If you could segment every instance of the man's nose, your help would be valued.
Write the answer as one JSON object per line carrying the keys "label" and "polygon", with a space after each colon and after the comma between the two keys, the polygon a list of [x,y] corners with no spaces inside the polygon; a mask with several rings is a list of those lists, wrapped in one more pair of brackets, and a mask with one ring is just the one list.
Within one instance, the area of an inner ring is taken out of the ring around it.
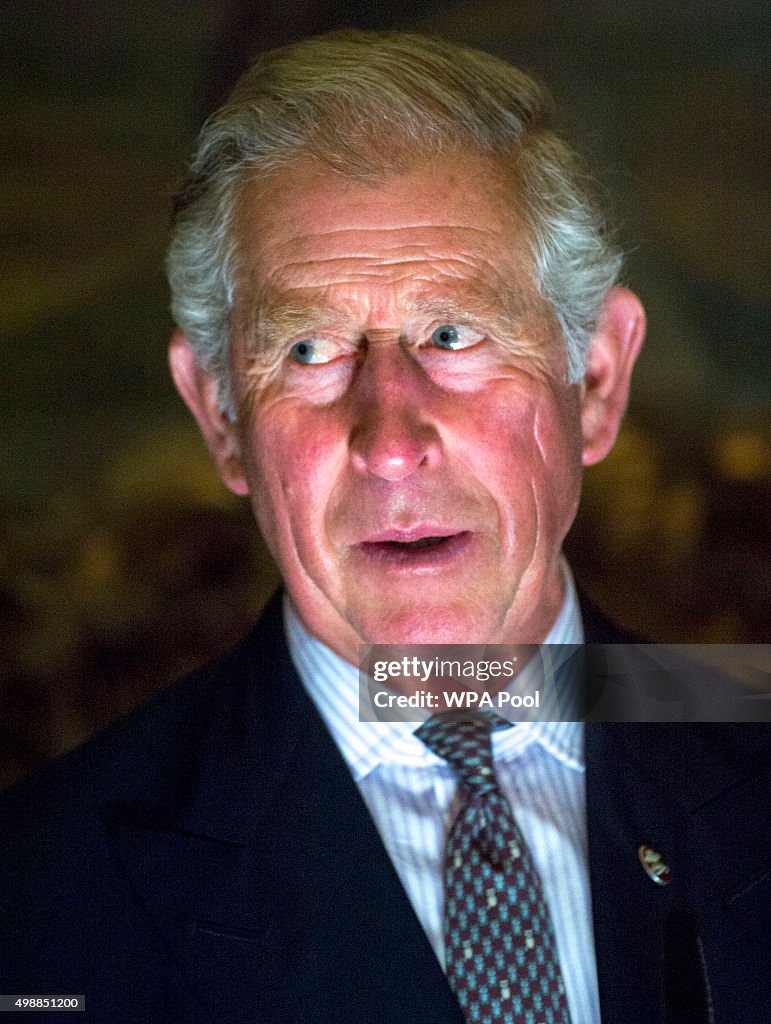
{"label": "man's nose", "polygon": [[389,481],[401,481],[416,472],[436,467],[441,459],[441,441],[433,411],[438,398],[438,389],[411,356],[398,345],[391,345],[385,350],[368,352],[358,372],[353,387],[354,422],[351,431],[349,444],[352,463],[355,469]]}

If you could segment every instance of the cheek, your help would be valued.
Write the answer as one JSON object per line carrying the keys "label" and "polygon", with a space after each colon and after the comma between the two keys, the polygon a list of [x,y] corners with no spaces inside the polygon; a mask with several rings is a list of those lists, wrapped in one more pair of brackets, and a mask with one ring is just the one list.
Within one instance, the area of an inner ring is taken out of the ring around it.
{"label": "cheek", "polygon": [[266,538],[294,537],[295,544],[306,533],[318,538],[330,490],[336,475],[336,465],[339,459],[340,441],[324,419],[305,414],[297,415],[286,407],[278,407],[268,414],[255,417],[250,428],[251,482],[255,514]]}
{"label": "cheek", "polygon": [[581,440],[579,410],[577,404],[570,402],[562,403],[544,402],[537,408],[533,424],[533,438],[538,460],[536,475],[543,516],[549,518],[555,528],[564,534],[575,516],[580,495],[581,467]]}
{"label": "cheek", "polygon": [[[534,510],[539,530],[548,527],[550,533],[563,530],[563,524],[571,522],[577,507],[580,488],[581,451],[579,409],[569,393],[557,400],[551,395],[533,395],[531,391],[506,389],[492,401],[473,403],[464,422],[455,422],[454,430],[464,463],[493,496],[504,521],[511,518],[510,528],[521,536],[529,510]],[[470,437],[476,438],[473,446],[468,443]]]}
{"label": "cheek", "polygon": [[489,489],[514,493],[526,489],[533,473],[541,463],[537,435],[538,405],[530,394],[499,386],[481,400],[477,398],[465,404],[465,416],[453,419],[448,429],[453,434],[455,451],[460,452],[468,469],[486,480]]}

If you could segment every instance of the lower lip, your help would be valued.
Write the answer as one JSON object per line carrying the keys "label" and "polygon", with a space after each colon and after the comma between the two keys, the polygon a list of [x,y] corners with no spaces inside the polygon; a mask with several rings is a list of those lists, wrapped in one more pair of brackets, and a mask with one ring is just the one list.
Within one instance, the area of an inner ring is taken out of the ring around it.
{"label": "lower lip", "polygon": [[428,547],[415,547],[387,542],[366,542],[359,545],[358,549],[368,561],[387,568],[400,569],[410,571],[440,568],[456,560],[466,553],[472,542],[472,532],[465,531],[445,538],[436,545]]}

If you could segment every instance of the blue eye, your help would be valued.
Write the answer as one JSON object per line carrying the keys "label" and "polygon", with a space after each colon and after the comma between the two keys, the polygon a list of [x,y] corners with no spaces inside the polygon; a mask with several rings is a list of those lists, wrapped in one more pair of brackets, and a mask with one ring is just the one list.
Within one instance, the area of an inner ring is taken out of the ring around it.
{"label": "blue eye", "polygon": [[469,348],[477,344],[483,339],[483,335],[467,327],[450,324],[441,324],[431,334],[431,342],[435,347],[446,350],[453,351]]}
{"label": "blue eye", "polygon": [[307,365],[328,363],[332,361],[340,354],[338,347],[328,339],[322,339],[307,338],[294,343],[289,350],[290,358],[299,363]]}
{"label": "blue eye", "polygon": [[302,341],[294,343],[290,350],[290,355],[295,361],[308,364],[314,362],[314,353],[312,341]]}
{"label": "blue eye", "polygon": [[438,327],[432,332],[431,337],[432,343],[439,348],[451,350],[457,347],[460,341],[457,327],[447,324]]}

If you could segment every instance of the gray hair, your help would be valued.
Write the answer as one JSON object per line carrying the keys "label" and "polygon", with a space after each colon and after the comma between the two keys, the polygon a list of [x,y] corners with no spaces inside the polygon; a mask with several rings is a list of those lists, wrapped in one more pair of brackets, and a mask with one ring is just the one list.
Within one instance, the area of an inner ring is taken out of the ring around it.
{"label": "gray hair", "polygon": [[407,170],[419,159],[451,150],[471,149],[504,156],[515,169],[518,206],[529,230],[537,289],[552,308],[565,342],[569,381],[578,383],[583,375],[586,354],[605,295],[619,273],[621,257],[609,240],[608,228],[580,159],[554,131],[550,94],[521,71],[488,54],[418,35],[347,30],[317,37],[263,54],[243,77],[227,102],[202,127],[188,173],[178,193],[167,265],[175,321],[186,334],[201,364],[216,377],[221,410],[236,418],[227,359],[238,249],[233,225],[239,198],[246,184],[285,169],[294,160],[307,152],[349,178],[375,181],[389,170]]}

